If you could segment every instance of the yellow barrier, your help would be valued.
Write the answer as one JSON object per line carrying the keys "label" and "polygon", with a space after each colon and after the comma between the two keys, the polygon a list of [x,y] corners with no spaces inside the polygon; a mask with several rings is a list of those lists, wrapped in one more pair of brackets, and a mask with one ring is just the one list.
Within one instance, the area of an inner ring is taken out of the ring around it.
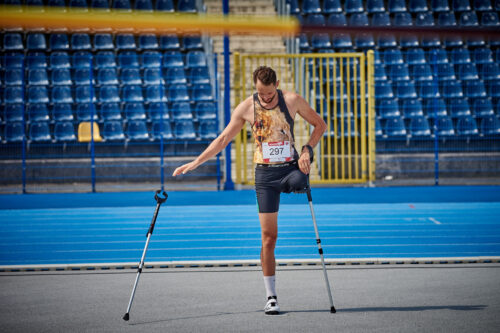
{"label": "yellow barrier", "polygon": [[[303,96],[309,103],[327,122],[327,131],[315,149],[316,158],[313,164],[311,174],[311,183],[321,184],[350,183],[361,183],[375,180],[375,127],[373,65],[374,60],[373,51],[368,51],[367,56],[363,53],[286,54],[256,55],[234,53],[234,77],[233,86],[235,99],[234,105],[238,104],[254,93],[252,78],[253,70],[262,65],[269,66],[276,70],[281,89],[296,92]],[[248,123],[236,138],[235,143],[236,162],[235,171],[236,184],[254,184],[253,150],[251,129]],[[297,114],[295,121],[295,134],[296,148],[306,144],[311,131],[310,126]]]}

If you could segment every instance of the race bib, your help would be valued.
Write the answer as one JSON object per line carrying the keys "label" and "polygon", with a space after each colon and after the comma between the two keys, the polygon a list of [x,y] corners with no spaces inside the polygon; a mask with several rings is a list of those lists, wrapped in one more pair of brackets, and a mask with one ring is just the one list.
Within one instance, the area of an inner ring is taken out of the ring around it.
{"label": "race bib", "polygon": [[286,162],[291,160],[291,152],[290,141],[282,141],[278,142],[263,142],[262,145],[263,160],[265,163],[276,162]]}

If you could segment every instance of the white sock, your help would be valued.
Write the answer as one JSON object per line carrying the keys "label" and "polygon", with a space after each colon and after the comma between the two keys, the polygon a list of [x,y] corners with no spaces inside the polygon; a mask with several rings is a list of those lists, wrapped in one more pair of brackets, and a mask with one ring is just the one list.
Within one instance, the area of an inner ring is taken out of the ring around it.
{"label": "white sock", "polygon": [[266,296],[268,297],[272,296],[276,296],[275,283],[275,275],[271,276],[263,276],[266,290]]}

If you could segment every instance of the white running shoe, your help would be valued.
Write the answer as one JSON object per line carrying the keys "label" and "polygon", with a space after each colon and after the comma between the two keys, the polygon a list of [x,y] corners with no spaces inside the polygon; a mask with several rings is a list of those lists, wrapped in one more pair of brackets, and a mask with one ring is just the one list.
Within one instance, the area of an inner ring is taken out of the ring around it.
{"label": "white running shoe", "polygon": [[277,297],[275,296],[269,296],[265,307],[264,310],[266,315],[275,315],[279,314],[280,308],[277,301]]}

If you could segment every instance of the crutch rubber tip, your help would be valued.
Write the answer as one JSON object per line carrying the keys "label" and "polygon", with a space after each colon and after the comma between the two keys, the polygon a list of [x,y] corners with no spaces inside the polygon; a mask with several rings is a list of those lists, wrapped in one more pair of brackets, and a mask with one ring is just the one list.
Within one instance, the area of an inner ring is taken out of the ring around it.
{"label": "crutch rubber tip", "polygon": [[128,321],[129,319],[129,313],[127,313],[123,316],[123,320]]}
{"label": "crutch rubber tip", "polygon": [[331,313],[336,313],[336,310],[334,306],[332,306],[330,310]]}

